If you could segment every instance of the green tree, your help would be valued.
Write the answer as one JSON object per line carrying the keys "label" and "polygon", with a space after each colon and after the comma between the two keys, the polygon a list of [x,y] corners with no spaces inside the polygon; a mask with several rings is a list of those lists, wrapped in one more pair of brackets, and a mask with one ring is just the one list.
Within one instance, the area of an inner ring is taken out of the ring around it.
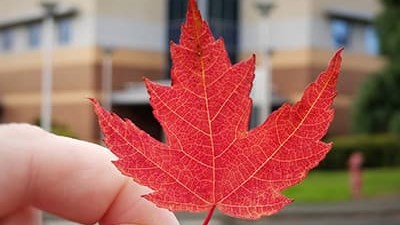
{"label": "green tree", "polygon": [[400,1],[396,0],[381,0],[383,7],[383,11],[375,18],[375,25],[380,42],[381,53],[386,57],[388,63],[383,70],[370,76],[361,88],[356,98],[353,112],[353,129],[358,133],[372,133],[391,132],[400,133]]}
{"label": "green tree", "polygon": [[376,17],[375,22],[375,28],[376,26],[378,36],[380,41],[381,53],[386,56],[390,64],[396,63],[400,62],[400,0],[381,0],[382,6],[383,4],[383,9],[381,13]]}

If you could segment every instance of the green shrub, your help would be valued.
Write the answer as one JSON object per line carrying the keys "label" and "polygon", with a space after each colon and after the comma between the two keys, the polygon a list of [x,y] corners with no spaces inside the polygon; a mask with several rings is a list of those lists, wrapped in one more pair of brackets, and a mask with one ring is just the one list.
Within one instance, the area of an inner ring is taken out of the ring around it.
{"label": "green shrub", "polygon": [[392,117],[390,121],[389,128],[389,132],[394,133],[400,135],[400,111],[397,111]]}
{"label": "green shrub", "polygon": [[[74,138],[78,138],[78,136],[68,127],[66,125],[55,122],[53,122],[51,128],[51,133],[53,133],[57,135],[69,137]],[[36,119],[33,124],[39,126],[40,126],[40,119]]]}
{"label": "green shrub", "polygon": [[323,169],[343,169],[347,168],[347,164],[349,157],[352,153],[357,151],[362,153],[364,157],[364,161],[363,166],[371,168],[371,167],[394,166],[400,166],[400,136],[392,134],[379,134],[375,135],[353,135],[330,138],[327,142],[333,142],[333,147],[324,160],[320,164],[318,168]]}
{"label": "green shrub", "polygon": [[56,124],[52,125],[52,130],[51,132],[57,135],[64,136],[72,138],[78,138],[78,136],[70,129],[67,126],[59,124]]}

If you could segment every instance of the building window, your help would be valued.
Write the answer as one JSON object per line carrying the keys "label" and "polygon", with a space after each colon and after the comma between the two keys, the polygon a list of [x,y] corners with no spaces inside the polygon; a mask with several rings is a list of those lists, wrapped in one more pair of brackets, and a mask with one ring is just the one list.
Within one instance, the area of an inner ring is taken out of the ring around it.
{"label": "building window", "polygon": [[350,35],[351,29],[349,21],[347,21],[343,19],[332,19],[331,22],[331,31],[333,42],[333,46],[336,48],[349,46],[350,42]]}
{"label": "building window", "polygon": [[379,54],[379,43],[377,34],[375,29],[372,25],[368,25],[366,28],[365,33],[365,47],[368,54],[375,55]]}
{"label": "building window", "polygon": [[57,27],[58,43],[62,45],[68,44],[71,42],[72,34],[71,19],[69,18],[64,18],[57,21]]}
{"label": "building window", "polygon": [[[180,31],[180,29],[185,17],[187,8],[187,2],[189,1],[183,0],[169,0],[168,3],[169,6],[168,11],[168,35],[167,46],[168,50],[170,46],[169,43],[171,41],[175,43],[179,43]],[[172,66],[172,61],[171,56],[169,51],[168,52],[167,50],[168,60],[168,66],[167,66],[165,74],[167,74],[166,78],[167,77],[170,77],[170,70]]]}
{"label": "building window", "polygon": [[5,29],[1,31],[1,46],[3,51],[9,51],[11,50],[13,46],[14,38],[13,31],[10,29]]}
{"label": "building window", "polygon": [[180,29],[183,22],[184,22],[187,8],[187,1],[185,0],[169,0],[169,8],[168,15],[169,13],[168,28],[168,42],[171,41],[178,43],[179,41],[180,33]]}
{"label": "building window", "polygon": [[[207,18],[208,22],[213,33],[216,38],[223,37],[230,58],[234,63],[237,59],[238,45],[238,11],[239,5],[238,0],[199,0],[199,7],[208,14],[203,16],[203,18]],[[168,43],[171,39],[174,43],[179,43],[180,29],[181,25],[185,20],[187,5],[187,0],[169,0],[168,19]],[[168,53],[169,59],[168,74],[171,67],[170,53]]]}
{"label": "building window", "polygon": [[239,7],[238,0],[210,0],[208,3],[208,20],[211,28],[215,37],[219,38],[220,37],[224,37],[225,46],[228,52],[231,61],[236,62],[237,58],[238,46],[238,9]]}
{"label": "building window", "polygon": [[29,47],[33,48],[37,48],[41,43],[41,37],[42,27],[40,23],[35,23],[28,26],[28,43]]}

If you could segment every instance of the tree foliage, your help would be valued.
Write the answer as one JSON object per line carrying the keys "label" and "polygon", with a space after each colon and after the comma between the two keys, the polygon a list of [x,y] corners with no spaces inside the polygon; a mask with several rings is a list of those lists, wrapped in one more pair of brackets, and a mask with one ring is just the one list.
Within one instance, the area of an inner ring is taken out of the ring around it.
{"label": "tree foliage", "polygon": [[356,102],[354,106],[353,121],[353,129],[358,133],[372,133],[391,132],[400,133],[400,1],[396,0],[382,0],[383,9],[381,13],[376,17],[375,24],[380,43],[381,52],[389,62],[383,70],[370,76],[361,88],[356,98]]}
{"label": "tree foliage", "polygon": [[383,11],[377,16],[375,20],[375,24],[380,41],[381,40],[380,44],[381,48],[381,53],[387,57],[389,61],[393,62],[395,61],[399,62],[400,60],[400,1],[396,0],[382,0],[381,2],[383,6]]}
{"label": "tree foliage", "polygon": [[382,71],[369,77],[360,90],[357,97],[355,104],[354,116],[353,120],[354,124],[354,130],[358,133],[369,133],[400,132],[400,66],[390,66]]}

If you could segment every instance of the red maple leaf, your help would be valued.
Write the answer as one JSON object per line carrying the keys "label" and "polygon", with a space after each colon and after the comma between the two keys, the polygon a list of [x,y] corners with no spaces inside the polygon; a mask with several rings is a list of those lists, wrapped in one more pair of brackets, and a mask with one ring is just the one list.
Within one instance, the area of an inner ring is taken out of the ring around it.
{"label": "red maple leaf", "polygon": [[179,45],[171,43],[171,52],[174,66],[171,71],[172,87],[164,86],[145,80],[154,114],[162,126],[166,136],[166,143],[159,142],[143,131],[130,121],[121,119],[117,116],[101,108],[97,101],[93,100],[95,110],[105,137],[105,143],[119,159],[114,163],[119,170],[139,183],[149,187],[155,192],[143,196],[157,205],[175,211],[210,212],[204,224],[207,224],[214,209],[217,208],[224,213],[239,218],[254,219],[274,213],[292,201],[281,194],[281,190],[297,183],[304,179],[308,171],[320,162],[332,146],[321,141],[335,113],[331,108],[336,92],[336,84],[341,63],[340,50],[334,56],[326,71],[321,73],[317,80],[307,87],[301,100],[293,106],[286,104],[271,114],[265,122],[253,130],[248,130],[249,118],[252,106],[249,94],[254,76],[255,57],[234,65],[230,62],[222,39],[214,39],[206,22],[202,20],[194,0],[190,0],[188,10],[186,23],[182,25],[182,33]]}

